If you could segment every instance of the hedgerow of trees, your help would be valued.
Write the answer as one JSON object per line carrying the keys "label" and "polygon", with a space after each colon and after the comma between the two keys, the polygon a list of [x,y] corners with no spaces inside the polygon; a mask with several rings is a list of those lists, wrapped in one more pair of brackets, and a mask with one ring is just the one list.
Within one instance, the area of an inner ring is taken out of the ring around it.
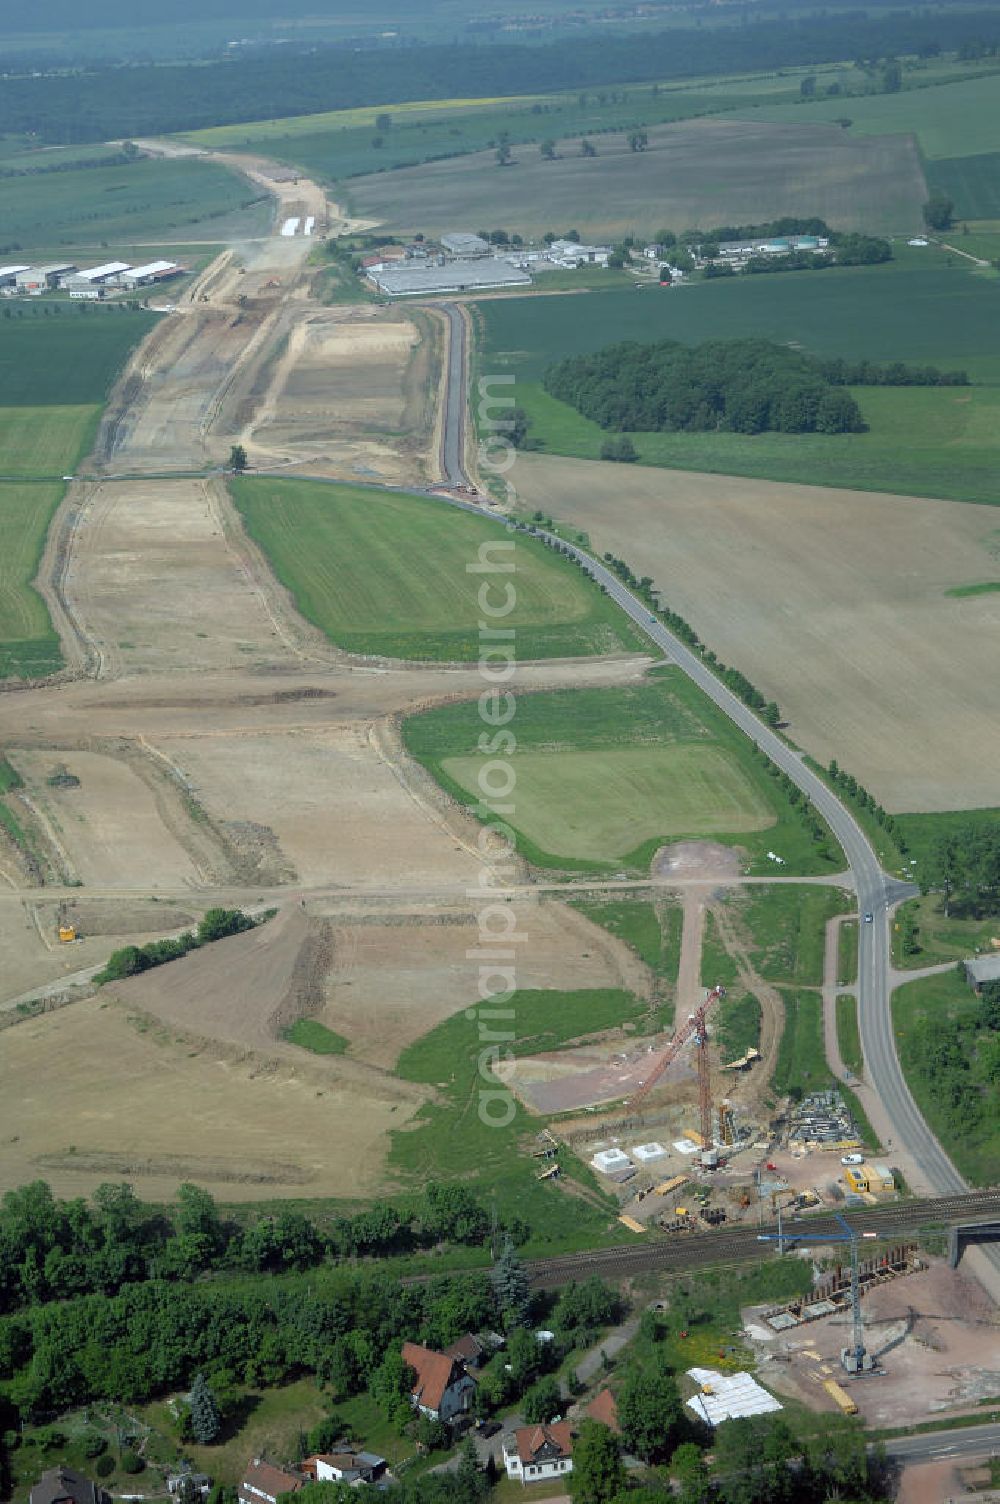
{"label": "hedgerow of trees", "polygon": [[617,431],[728,431],[754,435],[766,431],[840,433],[861,432],[866,427],[854,397],[825,378],[817,362],[798,352],[760,339],[715,340],[692,348],[671,340],[645,344],[623,342],[593,354],[570,357],[549,368],[543,377],[546,390],[604,428]]}
{"label": "hedgerow of trees", "polygon": [[[222,1217],[208,1192],[192,1184],[181,1185],[175,1206],[166,1211],[140,1202],[127,1183],[99,1185],[91,1199],[57,1200],[44,1180],[7,1192],[0,1201],[0,1314],[15,1312],[34,1302],[60,1301],[94,1293],[109,1296],[148,1279],[180,1283],[206,1275],[272,1273],[303,1270],[358,1257],[379,1257],[447,1244],[481,1247],[491,1240],[492,1214],[463,1185],[429,1183],[421,1193],[399,1203],[377,1202],[353,1216],[333,1216],[319,1223],[292,1209],[242,1222]],[[528,1235],[525,1223],[510,1218],[499,1227],[516,1244]]]}
{"label": "hedgerow of trees", "polygon": [[177,937],[149,942],[141,946],[126,946],[114,951],[103,969],[95,975],[95,981],[100,985],[110,981],[121,980],[175,960],[204,945],[255,927],[255,921],[242,911],[213,908],[206,912],[195,931],[189,931]]}

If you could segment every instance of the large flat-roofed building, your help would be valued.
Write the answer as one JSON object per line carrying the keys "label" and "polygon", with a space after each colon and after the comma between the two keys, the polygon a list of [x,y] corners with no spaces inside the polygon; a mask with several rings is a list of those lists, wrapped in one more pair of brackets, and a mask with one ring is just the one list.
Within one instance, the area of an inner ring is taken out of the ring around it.
{"label": "large flat-roofed building", "polygon": [[7,266],[0,266],[0,287],[13,287],[18,276],[28,271],[29,267],[24,264],[18,264]]}
{"label": "large flat-roofed building", "polygon": [[453,232],[440,237],[440,243],[443,249],[451,255],[460,258],[472,258],[489,256],[491,248],[489,242],[477,234],[466,232]]}
{"label": "large flat-roofed building", "polygon": [[133,290],[141,286],[151,285],[171,278],[181,274],[182,268],[176,263],[163,260],[158,260],[120,273],[113,278],[114,285]]}
{"label": "large flat-roofed building", "polygon": [[527,272],[502,259],[485,258],[480,260],[456,260],[438,264],[434,263],[372,269],[368,275],[379,291],[391,296],[416,296],[530,286],[532,279]]}
{"label": "large flat-roofed building", "polygon": [[53,263],[35,267],[30,267],[19,273],[15,279],[18,293],[37,294],[55,287],[62,277],[71,275],[77,271],[76,263]]}
{"label": "large flat-roofed building", "polygon": [[106,285],[122,274],[131,270],[131,263],[113,261],[95,267],[74,271],[59,278],[59,286],[71,292],[80,289]]}

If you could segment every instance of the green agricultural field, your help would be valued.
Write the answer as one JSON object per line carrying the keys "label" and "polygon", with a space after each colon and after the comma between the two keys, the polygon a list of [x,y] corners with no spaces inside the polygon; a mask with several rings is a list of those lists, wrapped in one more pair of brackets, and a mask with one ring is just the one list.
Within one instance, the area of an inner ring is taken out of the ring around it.
{"label": "green agricultural field", "polygon": [[[599,1189],[592,1173],[567,1150],[560,1149],[559,1160],[564,1175],[581,1186],[584,1195],[570,1195],[557,1184],[537,1182],[538,1164],[523,1151],[530,1134],[542,1127],[511,1097],[493,1097],[480,1113],[484,1092],[495,1089],[490,1076],[480,1077],[478,1066],[481,1045],[478,1025],[462,1013],[437,1026],[403,1052],[395,1070],[404,1079],[434,1086],[436,1099],[422,1110],[419,1119],[393,1135],[389,1166],[416,1186],[430,1181],[460,1179],[476,1194],[493,1199],[502,1217],[520,1217],[532,1229],[525,1255],[615,1241],[615,1200]],[[627,1024],[637,1028],[646,1020],[645,1003],[627,993],[610,988],[568,992],[519,990],[510,1000],[516,1038],[501,1047],[517,1055],[554,1049],[584,1037]],[[506,1126],[494,1125],[510,1112]]]}
{"label": "green agricultural field", "polygon": [[820,121],[852,120],[847,133],[853,137],[905,133],[915,133],[925,157],[932,160],[1000,151],[1000,74],[994,72],[970,79],[944,83],[932,88],[903,91],[895,94],[875,94],[851,99],[836,98],[762,106],[756,113],[760,118],[801,127]]}
{"label": "green agricultural field", "polygon": [[892,1014],[898,1052],[907,1081],[922,1112],[959,1169],[973,1184],[995,1184],[1000,1173],[1000,1095],[996,1071],[998,1032],[996,1018],[984,1000],[979,1000],[965,981],[954,970],[907,984],[893,992]]}
{"label": "green agricultural field", "polygon": [[516,630],[517,656],[524,660],[634,650],[641,646],[626,618],[571,565],[534,540],[519,536],[514,547],[514,575],[491,576],[469,571],[485,546],[491,559],[502,562],[511,559],[503,530],[485,518],[459,512],[443,503],[348,486],[257,478],[233,482],[232,493],[250,534],[267,555],[280,581],[291,591],[301,612],[340,647],[360,654],[439,661],[476,659],[479,655],[477,594],[484,578],[515,580],[516,606],[508,621]]}
{"label": "green agricultural field", "polygon": [[62,486],[55,484],[25,483],[21,484],[0,484],[0,677],[35,678],[55,672],[62,662],[58,638],[53,629],[46,606],[31,584],[37,572],[49,524],[62,496]]}
{"label": "green agricultural field", "polygon": [[57,478],[72,470],[79,459],[90,452],[101,412],[101,404],[83,404],[74,406],[0,407],[0,475],[7,477]]}
{"label": "green agricultural field", "polygon": [[103,403],[129,352],[157,322],[156,314],[119,307],[99,307],[77,304],[48,304],[30,301],[5,307],[0,318],[0,408],[72,407]]}
{"label": "green agricultural field", "polygon": [[[1000,216],[1000,150],[976,155],[942,159],[928,163],[926,170],[927,179],[930,186],[941,191],[953,200],[957,216],[976,220],[988,220]],[[963,246],[960,236],[956,243]]]}
{"label": "green agricultural field", "polygon": [[59,643],[42,597],[33,588],[49,525],[63,494],[62,476],[72,472],[91,447],[103,404],[117,374],[133,346],[154,326],[155,316],[135,311],[62,305],[59,314],[46,313],[36,304],[4,308],[0,321],[0,476],[17,482],[0,483],[0,677],[36,678],[58,671],[62,663]]}
{"label": "green agricultural field", "polygon": [[[601,150],[601,138],[640,125],[649,126],[721,111],[742,111],[799,97],[800,76],[807,71],[788,69],[780,74],[743,75],[732,78],[696,78],[689,81],[486,98],[401,102],[210,128],[186,133],[182,139],[212,150],[252,150],[295,165],[329,182],[491,148],[502,131],[515,146],[527,146],[549,138],[561,143],[586,135]],[[378,116],[388,116],[388,126],[374,124]]]}
{"label": "green agricultural field", "polygon": [[[646,870],[656,848],[674,839],[709,835],[745,849],[756,869],[765,863],[768,846],[785,852],[791,871],[829,870],[791,806],[735,728],[675,669],[638,688],[561,691],[520,696],[513,724],[518,744],[510,765],[516,779],[509,822],[518,833],[520,851],[539,867],[561,870]],[[461,804],[471,806],[478,794],[478,771],[485,765],[476,752],[480,724],[475,703],[446,706],[411,718],[403,724],[407,748]]]}
{"label": "green agricultural field", "polygon": [[[692,834],[739,836],[769,828],[775,821],[763,791],[755,788],[736,759],[721,749],[680,743],[661,747],[619,746],[595,751],[520,751],[517,760],[517,819],[536,847],[579,861],[623,860],[654,836],[668,841]],[[441,766],[450,779],[476,798],[482,758],[476,755],[443,759]]]}
{"label": "green agricultural field", "polygon": [[958,265],[926,267],[910,261],[898,264],[724,279],[666,290],[654,286],[587,294],[585,303],[576,299],[524,297],[487,300],[477,306],[484,367],[513,373],[519,384],[539,383],[546,367],[557,359],[597,350],[616,341],[674,339],[693,344],[716,338],[763,337],[800,346],[809,353],[885,362],[898,361],[965,369],[976,382],[1000,384],[1000,356],[994,334],[999,285]]}
{"label": "green agricultural field", "polygon": [[48,174],[4,179],[4,235],[26,248],[59,246],[68,247],[129,238],[200,232],[215,235],[264,233],[272,220],[271,198],[244,178],[219,164],[191,157],[174,159],[142,158],[125,165],[84,167]]}
{"label": "green agricultural field", "polygon": [[517,401],[531,419],[531,438],[548,452],[597,459],[608,434],[573,408],[549,396],[540,385],[544,370],[554,359],[595,350],[620,340],[676,339],[693,344],[712,338],[756,336],[794,344],[814,354],[929,364],[968,371],[975,384],[968,388],[854,388],[870,431],[857,435],[689,433],[640,433],[632,436],[641,462],[657,466],[997,504],[1000,463],[1000,361],[993,336],[998,284],[956,265],[929,268],[908,261],[903,265],[718,280],[663,292],[656,288],[588,293],[583,306],[578,299],[523,297],[482,302],[477,310],[481,369],[515,375]]}
{"label": "green agricultural field", "polygon": [[756,113],[750,121],[727,116],[651,127],[646,151],[631,151],[625,134],[602,138],[595,158],[582,157],[578,139],[567,143],[556,160],[545,160],[535,147],[517,148],[513,163],[500,169],[491,153],[476,153],[354,179],[349,190],[351,211],[400,232],[443,232],[457,223],[503,227],[527,237],[577,226],[585,236],[617,237],[625,233],[650,234],[664,222],[677,232],[694,226],[757,222],[795,213],[818,214],[836,227],[891,233],[918,229],[927,188],[914,142],[905,136],[851,138],[837,126],[802,123],[794,129],[768,124]]}

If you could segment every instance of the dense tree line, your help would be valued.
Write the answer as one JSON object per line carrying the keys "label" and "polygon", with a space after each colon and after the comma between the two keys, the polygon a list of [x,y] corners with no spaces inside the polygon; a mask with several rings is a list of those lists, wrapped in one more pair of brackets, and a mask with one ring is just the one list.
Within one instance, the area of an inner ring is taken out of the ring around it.
{"label": "dense tree line", "polygon": [[940,892],[943,896],[945,912],[967,917],[984,917],[1000,913],[1000,826],[972,822],[943,833],[932,845],[918,876],[923,892]]}
{"label": "dense tree line", "polygon": [[864,431],[865,425],[854,397],[825,379],[817,362],[803,354],[761,339],[715,340],[692,348],[673,341],[619,343],[594,354],[569,357],[546,370],[545,389],[606,429],[618,431],[727,431],[751,434],[767,431],[841,433]]}
{"label": "dense tree line", "polygon": [[993,1130],[1000,1101],[1000,983],[986,983],[970,1009],[956,1017],[935,1008],[933,1014],[923,1013],[908,1027],[906,1044],[909,1066],[921,1080],[924,1089],[956,1135],[971,1143]]}
{"label": "dense tree line", "polygon": [[[38,1181],[6,1193],[0,1203],[0,1313],[12,1312],[31,1304],[92,1294],[110,1295],[148,1279],[182,1282],[210,1273],[304,1270],[340,1260],[390,1255],[447,1243],[482,1247],[491,1239],[491,1215],[464,1185],[432,1183],[405,1204],[376,1203],[354,1216],[332,1217],[322,1225],[291,1209],[244,1224],[223,1218],[209,1193],[191,1184],[181,1186],[175,1206],[166,1211],[142,1203],[126,1183],[100,1185],[90,1200],[56,1200],[46,1182]],[[522,1241],[528,1229],[514,1218],[500,1225],[516,1241]]]}
{"label": "dense tree line", "polygon": [[[440,1350],[468,1331],[506,1330],[506,1346],[479,1372],[476,1396],[477,1413],[486,1415],[523,1397],[530,1410],[545,1378],[574,1345],[585,1346],[623,1310],[618,1294],[595,1279],[565,1287],[556,1299],[539,1295],[512,1312],[486,1274],[440,1276],[421,1285],[403,1286],[397,1277],[376,1270],[325,1269],[304,1274],[231,1278],[183,1285],[152,1279],[109,1296],[96,1295],[32,1305],[24,1313],[0,1319],[0,1381],[23,1416],[35,1418],[101,1400],[133,1405],[188,1386],[200,1373],[214,1400],[241,1385],[276,1385],[308,1373],[317,1377],[337,1403],[366,1390],[401,1434],[415,1420],[409,1400],[412,1377],[401,1357],[402,1342],[409,1340]],[[343,1425],[335,1416],[311,1432],[307,1445],[321,1451],[335,1444]],[[554,1339],[540,1344],[529,1324],[542,1318]]]}
{"label": "dense tree line", "polygon": [[775,69],[842,59],[846,46],[862,57],[892,58],[938,48],[955,49],[971,43],[993,49],[998,39],[996,11],[956,11],[852,16],[848,38],[842,16],[808,15],[723,28],[678,27],[647,34],[567,37],[529,47],[503,44],[410,45],[364,50],[346,46],[298,46],[254,52],[197,67],[122,66],[5,77],[0,103],[0,133],[33,134],[42,142],[82,142],[137,137],[208,126],[407,100],[500,96],[750,70]]}
{"label": "dense tree line", "polygon": [[918,367],[896,362],[881,365],[867,360],[849,361],[839,358],[819,360],[819,368],[825,380],[836,385],[861,386],[965,386],[971,384],[965,370],[943,371],[933,366]]}

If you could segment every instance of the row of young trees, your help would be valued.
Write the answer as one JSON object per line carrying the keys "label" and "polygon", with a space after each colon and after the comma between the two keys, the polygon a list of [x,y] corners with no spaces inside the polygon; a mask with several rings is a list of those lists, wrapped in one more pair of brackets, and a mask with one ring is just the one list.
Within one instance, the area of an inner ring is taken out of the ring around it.
{"label": "row of young trees", "polygon": [[623,431],[728,431],[751,434],[767,431],[842,433],[864,431],[865,425],[855,399],[846,390],[826,380],[818,363],[809,356],[765,340],[714,340],[692,348],[672,340],[649,343],[623,342],[592,354],[570,357],[548,368],[543,378],[546,390],[607,430]]}
{"label": "row of young trees", "polygon": [[[0,1202],[0,1313],[14,1312],[31,1305],[90,1294],[112,1295],[148,1279],[182,1283],[210,1273],[276,1273],[308,1269],[359,1257],[377,1257],[445,1244],[484,1246],[494,1232],[492,1215],[464,1185],[429,1183],[422,1192],[400,1203],[377,1202],[355,1216],[333,1216],[319,1223],[291,1208],[244,1223],[222,1217],[208,1192],[192,1184],[181,1185],[175,1205],[167,1210],[142,1203],[126,1183],[100,1185],[89,1200],[57,1200],[45,1182],[37,1181],[6,1193]],[[527,1235],[525,1224],[509,1217],[497,1226],[517,1243]]]}
{"label": "row of young trees", "polygon": [[871,815],[893,840],[901,853],[905,854],[908,848],[905,838],[896,820],[867,789],[862,786],[855,777],[842,769],[834,758],[829,764],[827,771],[829,781],[838,792],[862,811]]}

